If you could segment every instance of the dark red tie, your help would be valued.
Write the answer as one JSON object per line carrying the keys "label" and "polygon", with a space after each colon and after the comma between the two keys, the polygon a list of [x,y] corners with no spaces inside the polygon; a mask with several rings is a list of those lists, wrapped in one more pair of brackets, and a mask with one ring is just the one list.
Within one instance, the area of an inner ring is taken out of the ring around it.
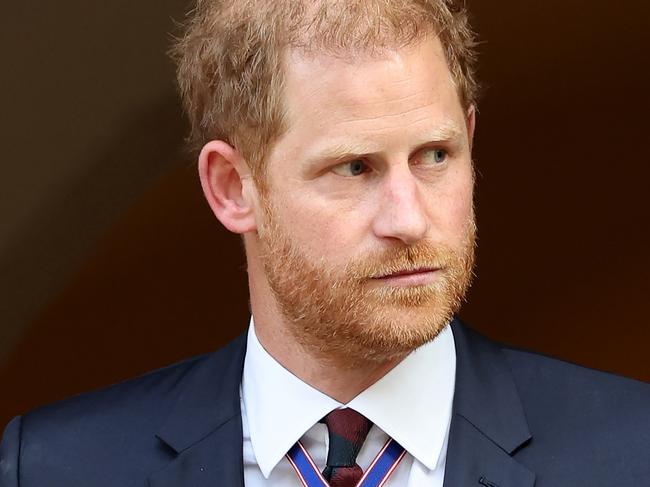
{"label": "dark red tie", "polygon": [[328,426],[329,440],[329,447],[326,467],[323,472],[324,477],[331,487],[354,487],[363,475],[363,471],[356,462],[357,456],[372,425],[370,421],[359,413],[349,408],[333,410],[320,421]]}

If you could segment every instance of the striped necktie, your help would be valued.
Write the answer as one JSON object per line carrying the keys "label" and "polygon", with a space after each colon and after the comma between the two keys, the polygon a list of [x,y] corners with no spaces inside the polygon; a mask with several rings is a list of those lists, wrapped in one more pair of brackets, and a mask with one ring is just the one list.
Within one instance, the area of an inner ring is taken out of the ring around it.
{"label": "striped necktie", "polygon": [[326,466],[323,472],[323,476],[329,483],[330,487],[354,487],[363,475],[363,471],[356,462],[357,456],[372,425],[370,421],[359,413],[349,408],[335,410],[324,417],[320,422],[325,423],[328,429],[329,437],[329,447]]}

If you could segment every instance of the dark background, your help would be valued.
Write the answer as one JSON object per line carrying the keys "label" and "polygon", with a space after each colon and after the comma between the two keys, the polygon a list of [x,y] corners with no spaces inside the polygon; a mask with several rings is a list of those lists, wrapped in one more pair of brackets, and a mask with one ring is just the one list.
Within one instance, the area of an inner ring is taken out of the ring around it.
{"label": "dark background", "polygon": [[[166,56],[175,20],[182,20],[187,3],[179,0],[93,2],[26,0],[5,3],[0,20],[0,134],[0,427],[13,416],[42,403],[115,382],[191,355],[214,350],[244,329],[248,320],[246,278],[239,240],[222,229],[202,199],[193,160],[182,153],[184,122],[175,92],[173,66]],[[475,155],[479,172],[477,196],[480,240],[478,278],[461,316],[493,338],[594,367],[650,381],[648,300],[650,265],[647,144],[650,73],[648,62],[650,4],[645,0],[600,1],[592,0],[470,0],[475,26],[482,42],[480,76],[485,87],[480,106]]]}

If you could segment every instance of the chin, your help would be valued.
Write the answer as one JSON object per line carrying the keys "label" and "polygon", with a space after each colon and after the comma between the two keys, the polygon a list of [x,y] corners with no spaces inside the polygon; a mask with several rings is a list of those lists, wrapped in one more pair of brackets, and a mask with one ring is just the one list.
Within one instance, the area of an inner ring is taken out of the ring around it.
{"label": "chin", "polygon": [[[383,363],[402,358],[423,345],[435,339],[438,335],[449,323],[453,314],[449,313],[432,312],[430,308],[424,307],[420,308],[395,306],[396,307],[385,307],[379,312],[368,313],[363,321],[342,323],[335,325],[330,324],[327,330],[329,337],[327,351],[320,347],[321,352],[331,357],[336,357],[337,362],[355,366],[370,362]],[[323,338],[318,332],[318,336],[313,336],[314,342]]]}

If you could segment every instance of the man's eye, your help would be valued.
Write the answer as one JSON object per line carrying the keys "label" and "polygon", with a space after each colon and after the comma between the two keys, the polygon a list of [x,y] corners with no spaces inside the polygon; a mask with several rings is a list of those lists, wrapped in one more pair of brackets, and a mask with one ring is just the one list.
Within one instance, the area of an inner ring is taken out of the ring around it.
{"label": "man's eye", "polygon": [[347,177],[358,176],[369,170],[367,165],[362,159],[354,160],[339,164],[332,169],[334,173],[338,175]]}
{"label": "man's eye", "polygon": [[418,162],[421,164],[431,165],[435,165],[444,163],[448,159],[448,154],[446,150],[442,149],[425,149],[418,158]]}

